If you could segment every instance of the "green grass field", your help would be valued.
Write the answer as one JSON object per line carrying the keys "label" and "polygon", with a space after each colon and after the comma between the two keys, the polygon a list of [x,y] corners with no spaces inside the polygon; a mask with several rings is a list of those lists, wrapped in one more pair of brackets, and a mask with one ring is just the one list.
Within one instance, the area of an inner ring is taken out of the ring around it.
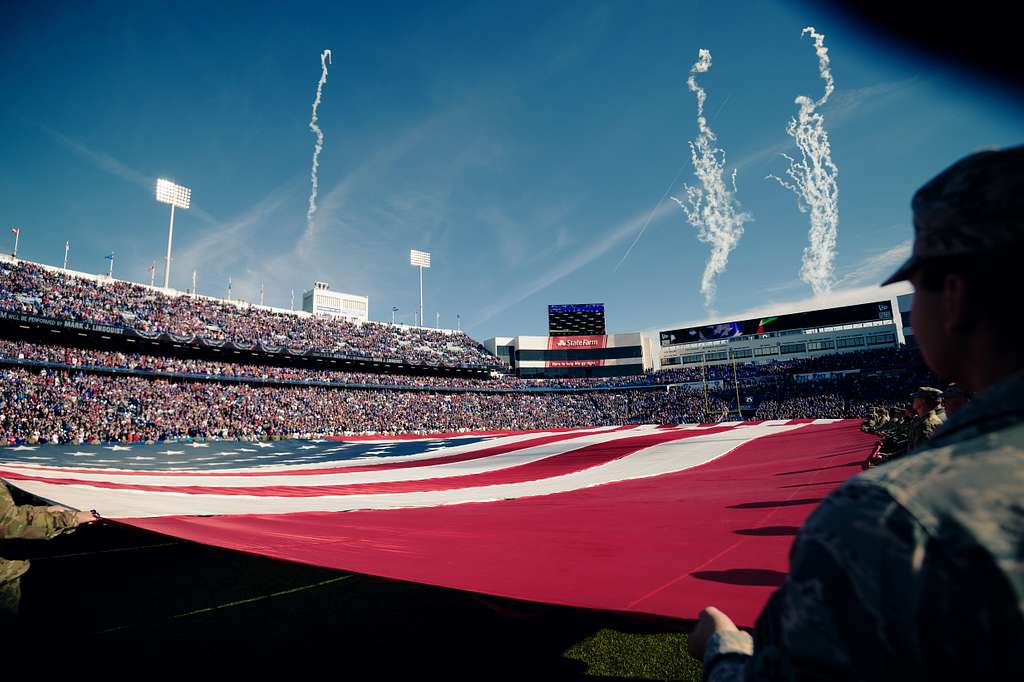
{"label": "green grass field", "polygon": [[179,667],[222,665],[256,674],[290,663],[297,671],[318,671],[327,659],[341,677],[409,677],[700,680],[701,666],[686,654],[686,632],[690,624],[513,601],[289,563],[202,546],[115,525],[101,525],[46,542],[3,542],[3,556],[33,558],[33,567],[23,580],[22,613],[19,626],[28,646],[67,652],[70,657],[102,654],[106,662],[128,659]]}

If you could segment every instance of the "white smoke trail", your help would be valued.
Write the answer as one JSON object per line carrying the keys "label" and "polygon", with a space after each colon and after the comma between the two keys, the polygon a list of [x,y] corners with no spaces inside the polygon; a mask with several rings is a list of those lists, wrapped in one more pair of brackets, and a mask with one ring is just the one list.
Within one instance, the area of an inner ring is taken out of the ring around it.
{"label": "white smoke trail", "polygon": [[824,35],[817,33],[814,27],[805,27],[800,35],[809,33],[815,42],[815,49],[819,62],[819,73],[825,84],[823,96],[817,100],[800,95],[795,100],[800,112],[787,124],[787,132],[794,140],[801,154],[800,161],[783,154],[790,164],[786,172],[790,182],[773,175],[766,176],[796,194],[799,210],[810,216],[809,245],[804,250],[800,275],[802,280],[810,284],[815,294],[828,294],[832,286],[839,216],[838,209],[838,169],[832,160],[829,138],[824,126],[824,117],[815,110],[826,103],[834,90],[834,82],[830,68],[828,50],[824,45]]}
{"label": "white smoke trail", "polygon": [[311,190],[307,215],[307,234],[312,233],[314,217],[317,208],[316,201],[318,190],[318,176],[319,156],[323,147],[324,135],[317,123],[318,119],[318,108],[321,101],[322,91],[328,76],[327,64],[331,62],[331,50],[326,49],[321,54],[322,73],[316,89],[316,95],[312,107],[312,116],[309,125],[310,130],[316,135],[316,140],[313,154],[311,172]]}
{"label": "white smoke trail", "polygon": [[702,277],[701,288],[706,309],[711,307],[716,291],[715,277],[725,271],[729,255],[742,236],[744,223],[753,219],[750,213],[740,211],[742,205],[735,199],[736,187],[736,172],[731,173],[731,191],[725,181],[725,153],[715,145],[717,140],[704,115],[705,91],[696,83],[695,74],[707,72],[712,64],[710,51],[700,48],[697,62],[693,65],[687,82],[689,89],[697,95],[699,133],[695,141],[690,143],[691,157],[699,187],[685,186],[686,199],[672,198],[685,212],[688,222],[697,229],[699,241],[711,244],[711,252]]}

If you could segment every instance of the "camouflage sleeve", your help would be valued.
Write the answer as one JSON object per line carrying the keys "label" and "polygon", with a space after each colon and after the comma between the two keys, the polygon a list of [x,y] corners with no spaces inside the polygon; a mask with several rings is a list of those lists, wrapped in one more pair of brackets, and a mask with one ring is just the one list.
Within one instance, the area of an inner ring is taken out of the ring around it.
{"label": "camouflage sleeve", "polygon": [[714,682],[742,680],[955,679],[987,679],[993,676],[974,673],[1024,665],[1024,650],[1019,646],[1024,630],[1013,589],[991,559],[953,532],[947,537],[935,537],[879,483],[858,476],[831,494],[807,520],[791,550],[789,577],[771,598],[757,621],[752,655],[747,656],[735,642],[714,642],[719,657],[706,657],[705,678]]}
{"label": "camouflage sleeve", "polygon": [[49,539],[59,534],[72,531],[78,524],[78,517],[76,512],[50,512],[45,506],[16,505],[5,485],[0,481],[0,539]]}
{"label": "camouflage sleeve", "polygon": [[927,440],[931,439],[937,428],[942,425],[943,422],[937,419],[928,419],[923,421],[920,435],[922,443]]}
{"label": "camouflage sleeve", "polygon": [[705,679],[711,682],[739,682],[744,680],[744,668],[746,662],[753,652],[753,641],[750,635],[741,631],[716,633],[708,641],[704,657],[705,673]]}
{"label": "camouflage sleeve", "polygon": [[[791,549],[789,577],[769,601],[758,620],[754,638],[754,650],[750,657],[732,649],[705,668],[706,679],[718,682],[737,680],[895,679],[915,657],[917,646],[911,640],[913,629],[903,608],[908,598],[918,595],[911,584],[916,533],[903,512],[881,487],[859,484],[855,479],[829,496],[809,518]],[[894,536],[884,523],[895,515],[905,532]]]}

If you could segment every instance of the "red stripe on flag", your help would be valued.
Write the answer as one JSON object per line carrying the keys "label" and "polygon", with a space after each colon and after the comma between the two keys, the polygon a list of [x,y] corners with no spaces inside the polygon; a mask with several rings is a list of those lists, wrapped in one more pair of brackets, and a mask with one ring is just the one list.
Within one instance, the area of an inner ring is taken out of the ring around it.
{"label": "red stripe on flag", "polygon": [[717,604],[741,626],[749,626],[787,571],[787,555],[797,529],[823,496],[856,471],[876,440],[850,421],[802,428],[756,439],[711,462],[678,473],[533,498],[414,509],[204,517],[168,517],[128,520],[128,524],[189,540],[302,563],[539,602],[692,619],[707,604]]}
{"label": "red stripe on flag", "polygon": [[730,431],[736,427],[729,426],[700,430],[665,432],[617,439],[608,442],[592,444],[532,462],[494,471],[458,476],[417,480],[347,484],[300,486],[172,486],[145,484],[132,484],[65,478],[51,478],[15,472],[0,472],[3,477],[13,480],[33,481],[63,485],[83,485],[104,489],[187,494],[268,497],[315,497],[366,494],[387,494],[459,489],[526,482],[565,475],[610,462],[649,447],[686,438]]}

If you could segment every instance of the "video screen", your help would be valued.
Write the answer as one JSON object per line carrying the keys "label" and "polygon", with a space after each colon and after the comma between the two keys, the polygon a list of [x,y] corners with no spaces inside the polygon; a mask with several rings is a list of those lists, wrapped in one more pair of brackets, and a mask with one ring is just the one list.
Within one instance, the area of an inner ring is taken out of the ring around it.
{"label": "video screen", "polygon": [[812,311],[765,317],[698,327],[693,327],[664,331],[660,333],[660,346],[666,346],[730,338],[740,336],[775,332],[796,329],[824,327],[878,320],[892,320],[891,301],[876,301],[876,302]]}
{"label": "video screen", "polygon": [[602,336],[606,334],[604,304],[565,304],[548,306],[549,336]]}

